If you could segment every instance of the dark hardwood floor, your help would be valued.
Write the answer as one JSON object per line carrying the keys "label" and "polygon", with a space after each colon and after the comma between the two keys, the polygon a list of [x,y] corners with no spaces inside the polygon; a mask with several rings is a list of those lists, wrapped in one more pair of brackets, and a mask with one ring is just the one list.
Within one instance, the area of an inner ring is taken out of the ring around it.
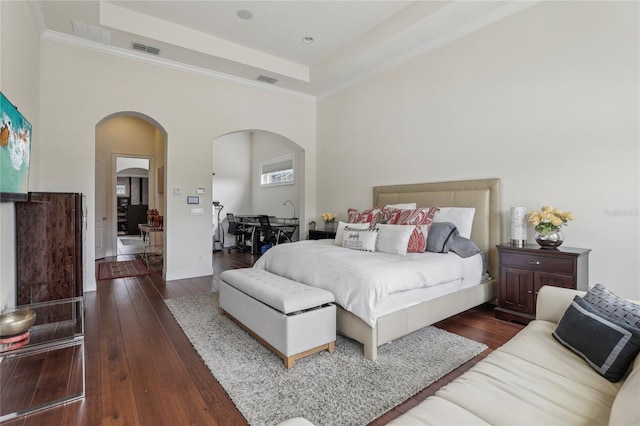
{"label": "dark hardwood floor", "polygon": [[[85,333],[86,395],[84,399],[22,417],[3,423],[7,425],[87,425],[110,424],[151,425],[239,425],[247,423],[200,358],[165,305],[164,299],[209,292],[219,287],[219,273],[225,270],[252,266],[259,256],[222,251],[213,254],[214,276],[165,282],[157,271],[148,276],[99,281],[97,291],[85,294]],[[383,425],[434,393],[439,388],[457,377],[518,332],[523,326],[494,319],[492,306],[484,305],[437,323],[438,327],[486,344],[489,349],[373,422],[372,425]],[[117,260],[132,259],[132,255],[119,256]],[[2,392],[12,392],[4,387]]]}

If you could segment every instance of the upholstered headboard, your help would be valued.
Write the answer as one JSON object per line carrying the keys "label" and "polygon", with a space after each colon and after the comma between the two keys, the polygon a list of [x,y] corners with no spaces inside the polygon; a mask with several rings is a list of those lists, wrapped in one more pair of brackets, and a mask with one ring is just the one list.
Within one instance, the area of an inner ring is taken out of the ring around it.
{"label": "upholstered headboard", "polygon": [[471,238],[487,256],[489,272],[492,278],[497,278],[498,270],[498,261],[496,245],[502,242],[501,230],[500,197],[500,179],[483,179],[481,180],[472,180],[398,185],[380,186],[373,187],[373,206],[384,206],[389,204],[408,203],[416,203],[417,207],[474,207],[475,209]]}

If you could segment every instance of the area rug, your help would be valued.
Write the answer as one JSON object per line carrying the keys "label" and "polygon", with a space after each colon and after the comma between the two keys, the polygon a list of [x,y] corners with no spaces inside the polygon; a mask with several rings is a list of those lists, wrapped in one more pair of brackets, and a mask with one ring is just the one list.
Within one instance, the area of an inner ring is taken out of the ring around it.
{"label": "area rug", "polygon": [[334,355],[325,351],[296,361],[294,368],[287,370],[284,366],[282,360],[254,339],[219,311],[218,292],[164,300],[168,307],[207,366],[251,425],[272,425],[293,417],[305,417],[316,425],[365,425],[480,353],[485,350],[487,346],[434,327],[427,327],[379,348],[377,361],[368,361],[362,355],[362,345],[338,335]]}
{"label": "area rug", "polygon": [[151,272],[144,261],[139,259],[134,260],[113,262],[104,262],[99,264],[97,281],[128,277],[141,276],[150,274]]}

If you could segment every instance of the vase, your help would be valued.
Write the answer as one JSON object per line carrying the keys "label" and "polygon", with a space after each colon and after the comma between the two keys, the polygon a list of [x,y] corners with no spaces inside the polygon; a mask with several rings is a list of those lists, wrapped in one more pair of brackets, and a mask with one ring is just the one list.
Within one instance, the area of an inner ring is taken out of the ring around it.
{"label": "vase", "polygon": [[551,249],[559,247],[564,242],[564,236],[562,232],[559,228],[551,229],[546,235],[536,230],[535,239],[538,244],[543,248],[547,248]]}
{"label": "vase", "polygon": [[336,232],[336,227],[337,225],[335,221],[333,222],[324,222],[324,231],[329,232]]}

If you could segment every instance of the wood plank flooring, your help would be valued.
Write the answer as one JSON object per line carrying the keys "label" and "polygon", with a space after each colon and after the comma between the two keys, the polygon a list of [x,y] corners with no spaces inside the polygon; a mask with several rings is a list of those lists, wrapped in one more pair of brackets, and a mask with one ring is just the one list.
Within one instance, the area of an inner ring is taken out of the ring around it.
{"label": "wood plank flooring", "polygon": [[[99,281],[97,292],[85,293],[85,333],[86,397],[82,400],[45,410],[5,422],[7,426],[24,425],[244,425],[246,421],[202,361],[164,303],[164,299],[209,292],[219,288],[219,274],[225,270],[252,266],[258,257],[245,253],[219,251],[213,254],[214,276],[164,282],[158,271],[148,276]],[[492,306],[484,305],[439,322],[436,326],[486,344],[489,349],[373,422],[374,426],[384,425],[434,393],[439,388],[469,369],[479,360],[515,335],[523,326],[494,319]],[[2,387],[2,401],[7,401],[13,389],[8,385]],[[102,260],[107,261],[132,259],[136,255],[127,255]],[[43,362],[35,363],[30,374],[38,374]]]}

